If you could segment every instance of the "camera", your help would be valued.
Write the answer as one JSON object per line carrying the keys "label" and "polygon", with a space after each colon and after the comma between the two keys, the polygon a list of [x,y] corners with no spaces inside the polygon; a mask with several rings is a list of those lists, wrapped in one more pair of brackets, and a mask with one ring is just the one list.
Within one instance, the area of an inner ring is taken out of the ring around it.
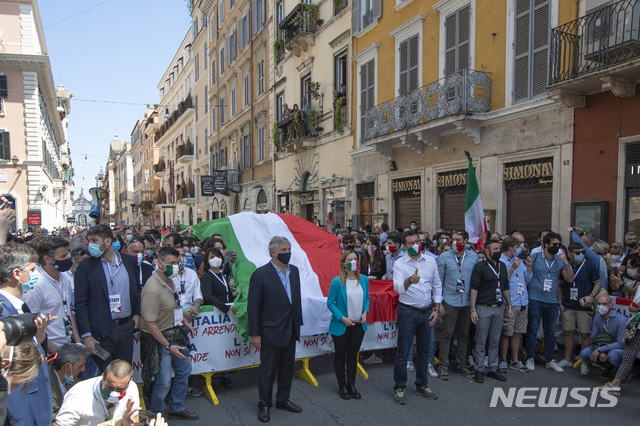
{"label": "camera", "polygon": [[[4,324],[4,331],[6,338],[7,346],[14,346],[31,341],[35,335],[37,330],[33,314],[29,313],[11,316],[10,316],[0,320],[0,322]],[[2,311],[2,307],[0,304],[0,314]]]}
{"label": "camera", "polygon": [[526,260],[529,256],[527,252],[523,251],[518,254],[518,258],[523,259],[521,260]]}

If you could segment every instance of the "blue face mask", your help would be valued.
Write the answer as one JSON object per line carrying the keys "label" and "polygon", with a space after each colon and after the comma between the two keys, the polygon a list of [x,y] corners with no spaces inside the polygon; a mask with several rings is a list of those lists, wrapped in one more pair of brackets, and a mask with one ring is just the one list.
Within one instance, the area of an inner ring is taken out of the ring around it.
{"label": "blue face mask", "polygon": [[518,247],[515,252],[515,255],[518,256],[522,251],[522,247]]}
{"label": "blue face mask", "polygon": [[119,251],[121,247],[121,243],[118,241],[116,241],[112,243],[112,247],[115,251]]}
{"label": "blue face mask", "polygon": [[64,373],[64,377],[63,384],[65,385],[69,385],[73,383],[74,382],[74,378],[73,374],[69,375],[68,376],[66,372]]}
{"label": "blue face mask", "polygon": [[468,244],[465,244],[465,249],[471,249],[471,247],[472,247],[470,243],[466,243]]}
{"label": "blue face mask", "polygon": [[576,254],[574,258],[576,262],[580,262],[580,263],[584,261],[584,254]]}
{"label": "blue face mask", "polygon": [[25,293],[33,288],[38,279],[37,274],[35,273],[31,273],[30,276],[28,283],[22,283],[23,293]]}
{"label": "blue face mask", "polygon": [[100,244],[89,243],[88,246],[88,251],[91,256],[97,258],[101,257],[104,251],[100,249]]}

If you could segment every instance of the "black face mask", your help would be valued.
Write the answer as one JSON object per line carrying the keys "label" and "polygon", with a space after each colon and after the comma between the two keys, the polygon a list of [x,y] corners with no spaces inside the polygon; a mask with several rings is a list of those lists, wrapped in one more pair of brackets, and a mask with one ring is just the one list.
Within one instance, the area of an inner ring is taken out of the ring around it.
{"label": "black face mask", "polygon": [[549,253],[553,255],[556,255],[559,251],[559,246],[549,246],[548,249]]}
{"label": "black face mask", "polygon": [[344,246],[345,250],[353,250],[355,246],[353,245],[346,245]]}
{"label": "black face mask", "polygon": [[627,247],[631,248],[635,248],[637,246],[637,242],[629,242],[625,244],[627,245]]}
{"label": "black face mask", "polygon": [[502,254],[499,250],[498,252],[493,252],[491,256],[494,261],[498,262],[500,259]]}
{"label": "black face mask", "polygon": [[277,259],[282,263],[286,265],[289,263],[291,256],[291,252],[286,252],[288,253],[278,253],[277,255]]}
{"label": "black face mask", "polygon": [[67,258],[67,259],[55,261],[54,266],[59,272],[65,272],[71,269],[72,265],[73,265],[73,261],[71,258]]}

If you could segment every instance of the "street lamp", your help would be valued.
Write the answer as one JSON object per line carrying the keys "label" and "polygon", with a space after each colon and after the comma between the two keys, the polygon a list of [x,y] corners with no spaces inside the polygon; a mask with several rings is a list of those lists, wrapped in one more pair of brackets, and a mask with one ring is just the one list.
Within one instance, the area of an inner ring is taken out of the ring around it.
{"label": "street lamp", "polygon": [[17,166],[19,161],[19,158],[15,154],[11,157],[11,161],[14,166]]}
{"label": "street lamp", "polygon": [[98,187],[100,186],[99,183],[104,177],[104,173],[102,168],[101,167],[100,171],[95,178],[96,180],[96,187]]}

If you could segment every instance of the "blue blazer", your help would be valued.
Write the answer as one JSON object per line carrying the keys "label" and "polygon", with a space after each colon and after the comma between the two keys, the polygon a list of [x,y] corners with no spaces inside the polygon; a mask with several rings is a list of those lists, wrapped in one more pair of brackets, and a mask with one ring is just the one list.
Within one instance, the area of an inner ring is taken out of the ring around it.
{"label": "blue blazer", "polygon": [[[75,289],[74,293],[75,297],[76,319],[80,336],[90,332],[95,339],[100,339],[109,335],[112,325],[107,284],[101,258],[88,257],[79,263],[74,277]],[[136,259],[126,254],[121,254],[121,258],[129,277],[129,286],[131,309],[131,315],[140,315],[139,271]]]}
{"label": "blue blazer", "polygon": [[[329,291],[327,301],[327,305],[332,314],[329,330],[329,333],[336,336],[342,335],[346,330],[346,325],[339,319],[348,316],[346,284],[341,286],[339,275],[332,280]],[[360,284],[363,290],[363,303],[362,312],[369,311],[369,282],[367,276],[360,274]],[[367,326],[366,322],[361,326],[366,332]]]}
{"label": "blue blazer", "polygon": [[[5,425],[19,425],[50,426],[52,419],[52,400],[49,376],[46,362],[43,363],[39,370],[37,378],[31,383],[27,389],[23,391],[23,384],[17,387],[7,396],[7,414]],[[0,318],[5,318],[9,316],[19,314],[13,306],[4,296],[0,295],[0,301],[3,307],[2,313]],[[45,356],[40,345],[37,345],[44,357]]]}

